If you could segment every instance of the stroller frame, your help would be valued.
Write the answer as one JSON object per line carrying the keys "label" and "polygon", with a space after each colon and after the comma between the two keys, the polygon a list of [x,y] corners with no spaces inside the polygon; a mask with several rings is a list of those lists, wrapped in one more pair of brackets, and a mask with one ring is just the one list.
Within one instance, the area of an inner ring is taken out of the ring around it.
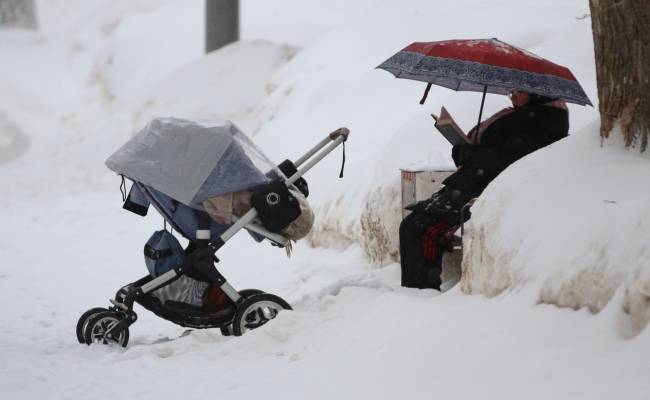
{"label": "stroller frame", "polygon": [[[147,294],[169,284],[185,274],[197,272],[208,279],[210,284],[217,284],[234,305],[234,309],[206,323],[186,323],[171,321],[181,325],[200,329],[207,328],[220,327],[222,334],[239,336],[247,330],[257,328],[275,317],[281,309],[291,309],[288,303],[281,298],[255,289],[237,291],[217,269],[214,262],[219,260],[215,257],[212,263],[190,267],[195,270],[186,270],[185,264],[172,269],[155,278],[148,275],[119,289],[114,298],[109,300],[113,306],[106,309],[100,307],[91,309],[82,314],[77,325],[77,338],[80,343],[89,344],[93,343],[116,344],[126,347],[129,335],[128,329],[138,318],[132,307],[137,302],[165,319],[169,319],[146,303]],[[246,229],[267,239],[280,246],[286,246],[290,240],[279,234],[271,232],[254,222],[258,210],[252,208],[240,218],[233,217],[233,224],[216,239],[211,239],[210,218],[205,211],[196,210],[198,224],[194,244],[198,247],[208,247],[213,254],[242,229]],[[284,184],[289,187],[349,137],[349,129],[342,127],[329,134],[294,163],[298,171],[285,180]],[[145,194],[160,214],[173,225],[173,222],[144,185],[134,182]]]}

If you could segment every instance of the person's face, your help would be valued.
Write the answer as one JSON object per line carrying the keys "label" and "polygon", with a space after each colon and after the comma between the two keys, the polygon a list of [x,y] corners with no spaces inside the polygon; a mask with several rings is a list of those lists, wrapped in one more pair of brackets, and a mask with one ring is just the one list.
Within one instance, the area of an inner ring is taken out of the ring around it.
{"label": "person's face", "polygon": [[530,99],[529,95],[527,92],[515,90],[510,93],[509,96],[512,102],[514,108],[518,108],[522,107],[527,104]]}

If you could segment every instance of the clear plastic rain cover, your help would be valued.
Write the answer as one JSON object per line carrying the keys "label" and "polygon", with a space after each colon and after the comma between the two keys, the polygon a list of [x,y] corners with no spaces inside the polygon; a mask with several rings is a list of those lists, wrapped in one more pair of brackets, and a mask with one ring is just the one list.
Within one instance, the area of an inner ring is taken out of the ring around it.
{"label": "clear plastic rain cover", "polygon": [[138,181],[159,191],[191,207],[202,209],[202,203],[205,199],[248,189],[282,175],[280,171],[248,137],[231,122],[203,123],[173,118],[157,118],[152,121],[106,160],[108,168],[134,181]]}

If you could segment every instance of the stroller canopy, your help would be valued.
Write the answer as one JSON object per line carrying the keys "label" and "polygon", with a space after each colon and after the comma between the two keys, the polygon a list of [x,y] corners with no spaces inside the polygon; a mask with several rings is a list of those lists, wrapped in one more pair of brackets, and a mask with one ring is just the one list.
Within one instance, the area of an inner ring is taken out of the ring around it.
{"label": "stroller canopy", "polygon": [[247,189],[271,180],[269,172],[274,171],[276,176],[281,176],[279,171],[254,143],[230,121],[206,125],[191,121],[173,118],[156,118],[106,160],[107,167],[117,173],[151,187],[191,207],[203,209],[201,202],[208,198]]}

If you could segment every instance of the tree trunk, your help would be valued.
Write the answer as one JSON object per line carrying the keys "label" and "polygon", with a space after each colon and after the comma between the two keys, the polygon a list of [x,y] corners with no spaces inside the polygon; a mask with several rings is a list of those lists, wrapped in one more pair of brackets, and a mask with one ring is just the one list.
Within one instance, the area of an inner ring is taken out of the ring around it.
{"label": "tree trunk", "polygon": [[650,129],[650,0],[589,0],[590,5],[595,53],[600,116],[601,116],[601,136],[606,139],[616,124],[620,126],[627,147],[639,148],[641,152],[646,151]]}
{"label": "tree trunk", "polygon": [[239,40],[239,0],[206,0],[205,27],[206,36],[205,37],[206,53],[210,52],[235,41]]}
{"label": "tree trunk", "polygon": [[0,27],[37,29],[36,6],[34,0],[0,0]]}

